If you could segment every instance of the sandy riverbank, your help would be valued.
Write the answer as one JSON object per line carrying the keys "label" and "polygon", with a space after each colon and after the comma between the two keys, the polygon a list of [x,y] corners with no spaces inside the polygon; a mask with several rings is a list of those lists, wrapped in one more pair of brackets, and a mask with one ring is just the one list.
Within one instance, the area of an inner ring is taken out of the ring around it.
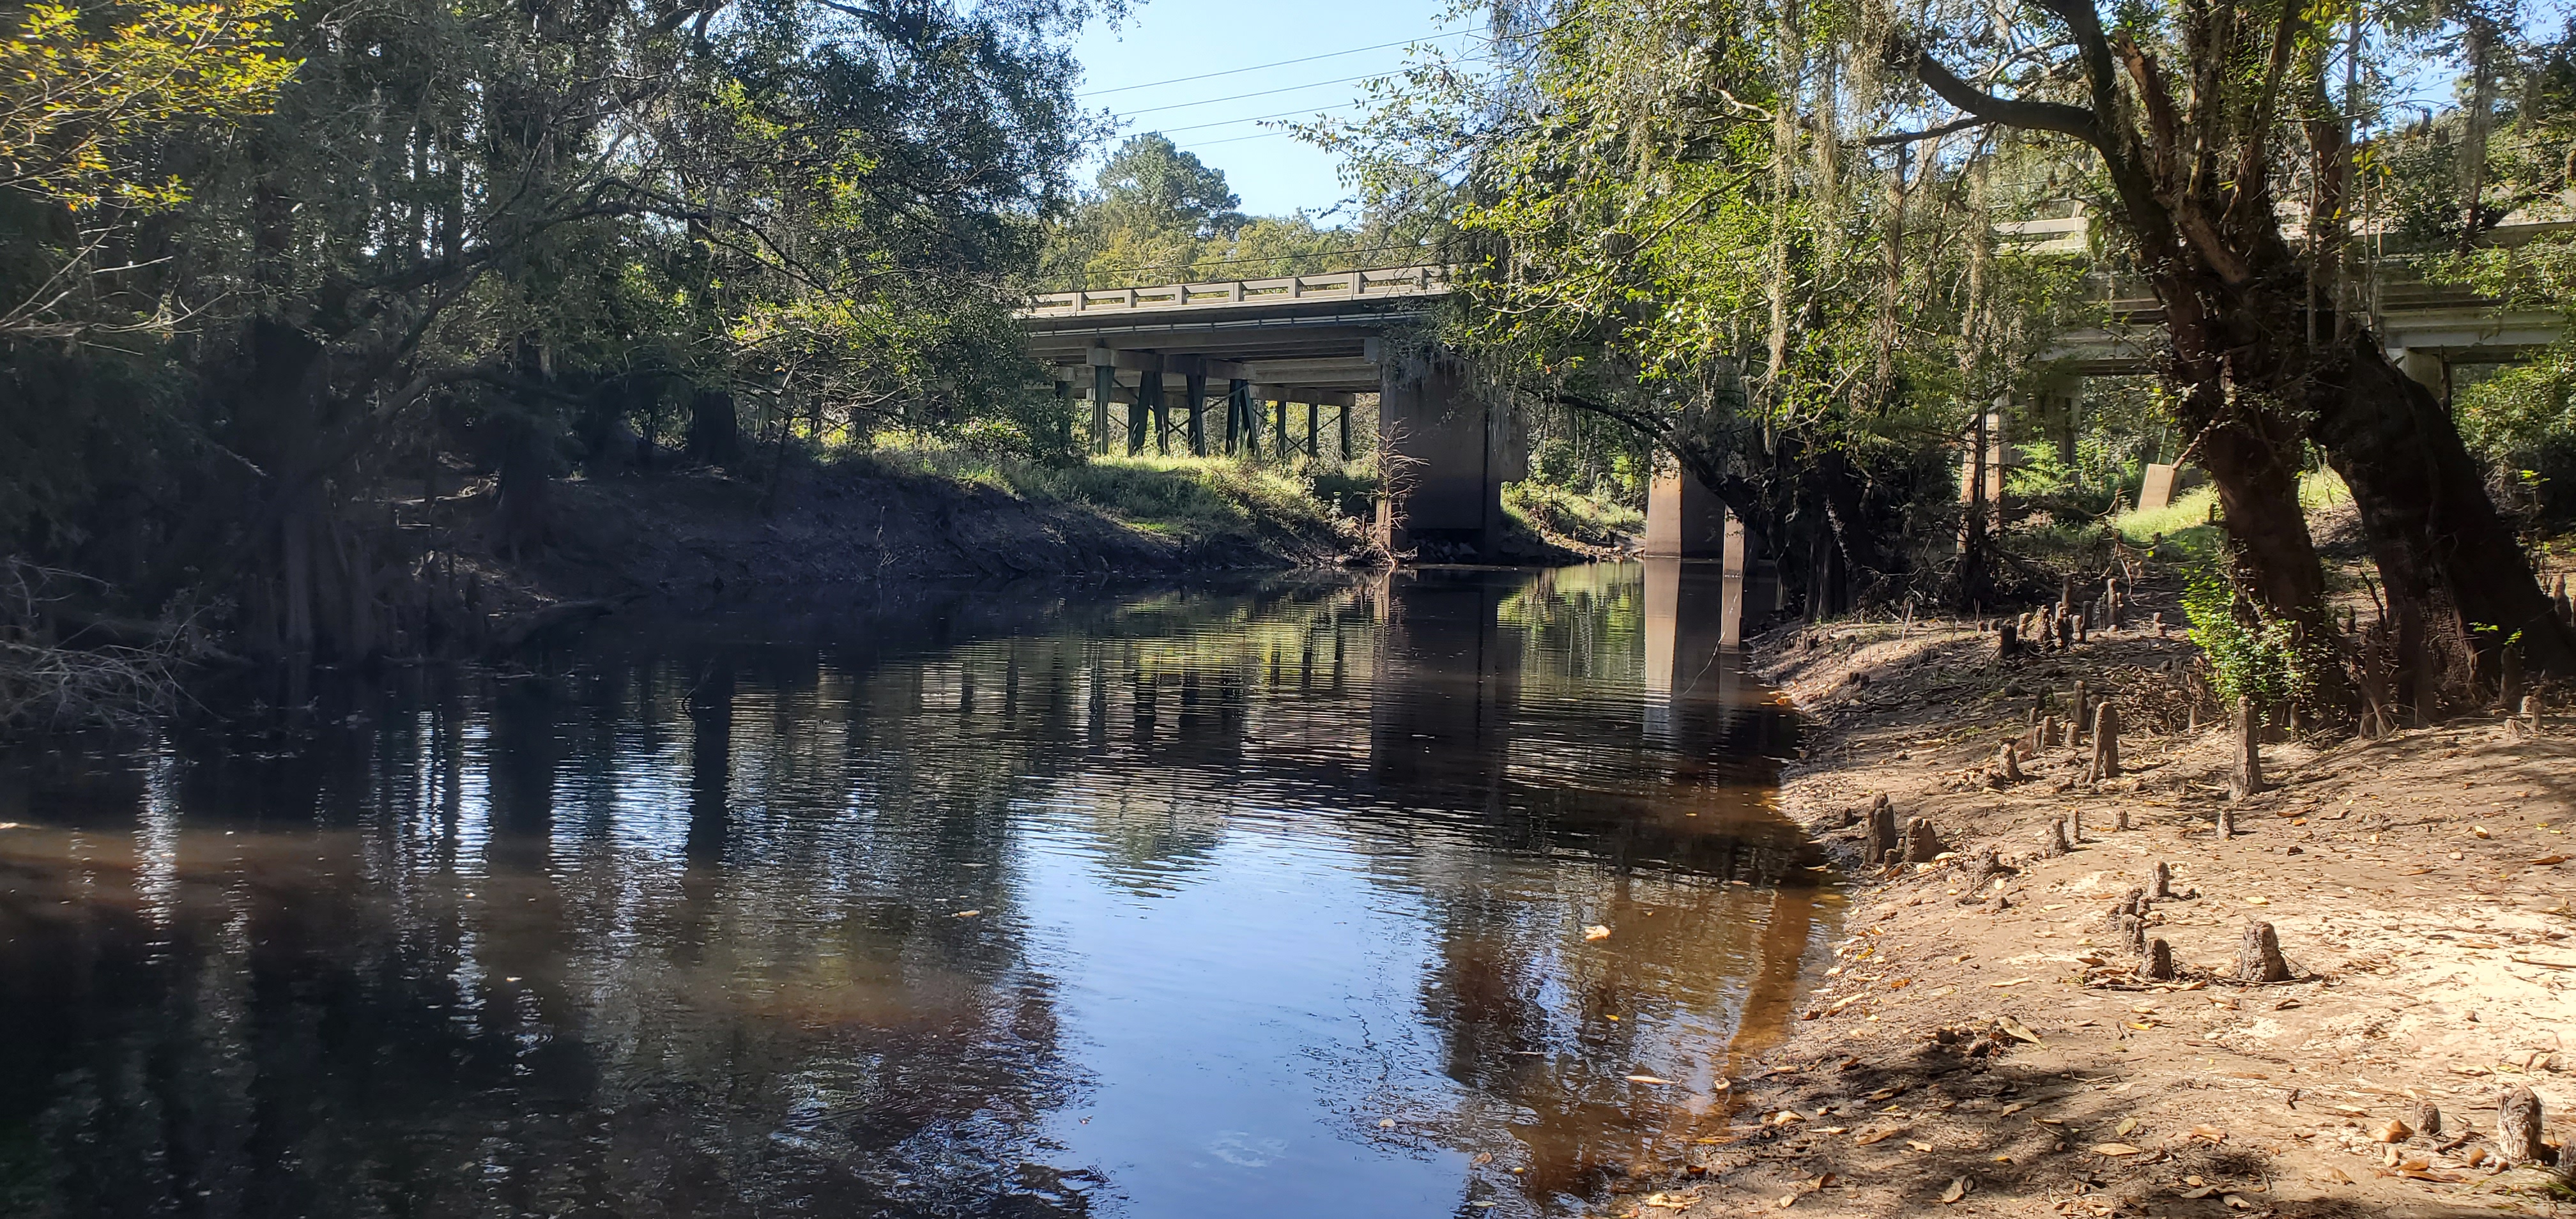
{"label": "sandy riverbank", "polygon": [[[2538,738],[2510,738],[2500,717],[2467,718],[2370,742],[2317,738],[2267,746],[2275,789],[2234,805],[2237,836],[2220,842],[2214,820],[2226,797],[2227,732],[2189,730],[2181,681],[2192,647],[2144,629],[2097,636],[2072,650],[1997,661],[1994,637],[1968,628],[1827,623],[1763,641],[1755,662],[1813,721],[1803,760],[1784,777],[1782,807],[1825,843],[1853,885],[1849,931],[1783,1038],[1735,1080],[1733,1124],[1700,1142],[1691,1162],[1638,1178],[1607,1213],[1702,1216],[1788,1209],[1833,1214],[2445,1215],[2553,1211],[2547,1175],[2492,1162],[2499,1092],[2526,1085],[2543,1101],[2550,1140],[2576,1140],[2576,920],[2576,845],[2576,722],[2545,720]],[[2064,703],[2078,679],[2111,693],[2127,724],[2122,777],[2086,783],[2083,751],[2047,748],[2023,764],[2028,781],[1997,789],[1987,776],[1999,743],[2021,733],[2043,692]],[[1884,792],[1904,821],[1927,817],[1953,857],[1892,871],[1862,865],[1863,811]],[[2113,924],[2113,906],[2163,861],[2179,897],[2152,903],[2147,935],[2169,941],[2179,979],[2144,982]],[[2259,987],[2235,982],[2235,956],[2247,922],[2273,923],[2295,978]],[[2384,1144],[2379,1137],[2421,1101],[2439,1107],[2442,1134]],[[1969,856],[1990,847],[2016,872],[1968,894]],[[2084,831],[2070,854],[2044,856],[2043,827],[2074,814]]]}

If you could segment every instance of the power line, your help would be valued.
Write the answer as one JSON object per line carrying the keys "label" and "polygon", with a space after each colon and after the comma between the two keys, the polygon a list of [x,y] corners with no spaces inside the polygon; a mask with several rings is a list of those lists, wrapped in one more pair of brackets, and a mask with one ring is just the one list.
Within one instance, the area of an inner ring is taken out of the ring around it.
{"label": "power line", "polygon": [[1190,131],[1313,114],[1319,115],[1333,111],[1353,108],[1358,102],[1338,105],[1309,110],[1305,109],[1184,126],[1154,129],[1163,134]]}
{"label": "power line", "polygon": [[1096,90],[1076,94],[1076,98],[1087,98],[1227,76],[1335,58],[1363,52],[1463,36],[1474,31],[1454,31],[1281,61],[1147,83]]}
{"label": "power line", "polygon": [[1273,95],[1307,89],[1384,77],[1390,73],[1369,73],[1361,75],[1292,86],[1206,99],[1185,103],[1176,103],[1124,112],[1118,116],[1124,118],[1139,115]]}
{"label": "power line", "polygon": [[1249,135],[1194,142],[1189,146],[1193,149],[1203,148],[1251,140],[1277,138],[1296,135],[1296,132],[1285,130],[1271,130]]}

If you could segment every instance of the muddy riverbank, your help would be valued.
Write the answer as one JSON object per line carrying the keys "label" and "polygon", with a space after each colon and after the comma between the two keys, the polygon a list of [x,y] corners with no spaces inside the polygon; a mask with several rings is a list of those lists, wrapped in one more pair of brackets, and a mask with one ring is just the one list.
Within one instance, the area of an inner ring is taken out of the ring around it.
{"label": "muddy riverbank", "polygon": [[[2526,1086],[2542,1101],[2550,1141],[2569,1138],[2576,947],[2568,824],[2576,807],[2576,725],[2545,715],[2537,736],[2481,716],[2365,742],[2321,737],[2267,745],[2273,790],[2228,804],[2229,733],[2192,727],[2183,687],[2192,645],[2145,629],[2097,635],[2072,649],[1998,660],[1995,636],[1948,624],[1834,623],[1762,640],[1756,667],[1812,719],[1802,761],[1786,774],[1780,800],[1849,874],[1854,904],[1842,939],[1777,1045],[1743,1068],[1732,1123],[1684,1159],[1638,1175],[1608,1213],[1714,1215],[1783,1208],[1832,1214],[2452,1215],[2488,1211],[2550,1213],[2553,1184],[2542,1170],[2496,1163],[2499,1097]],[[2087,782],[2088,751],[2063,742],[2021,760],[2024,781],[2001,787],[1992,773],[1999,744],[2023,734],[2043,695],[2062,711],[2079,680],[2122,712],[2123,774]],[[1867,808],[1884,793],[1902,825],[1923,817],[1939,836],[1940,859],[1888,869],[1862,862]],[[2114,923],[2114,906],[2165,863],[2175,897],[2150,903],[2146,935],[2168,942],[2178,977],[2148,981]],[[2242,985],[2235,962],[2249,921],[2273,925],[2293,975],[2286,983]],[[2062,855],[2043,846],[2047,825],[2076,818],[2080,838]],[[2009,870],[1994,883],[1973,885],[1971,859],[1992,849]],[[2440,1111],[2439,1133],[2389,1130],[2428,1103]],[[2235,837],[2217,837],[2219,809],[2233,812]]]}

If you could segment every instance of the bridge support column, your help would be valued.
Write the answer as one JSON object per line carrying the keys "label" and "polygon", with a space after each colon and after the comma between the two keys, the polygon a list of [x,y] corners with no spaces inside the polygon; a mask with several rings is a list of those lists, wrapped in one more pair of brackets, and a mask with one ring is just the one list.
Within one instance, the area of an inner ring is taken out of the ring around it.
{"label": "bridge support column", "polygon": [[1116,390],[1116,369],[1110,365],[1100,364],[1092,367],[1093,379],[1090,443],[1092,453],[1104,455],[1110,453],[1110,405]]}
{"label": "bridge support column", "polygon": [[1227,409],[1224,442],[1226,454],[1232,455],[1238,452],[1238,445],[1250,439],[1247,425],[1250,408],[1250,381],[1239,378],[1228,380]]}
{"label": "bridge support column", "polygon": [[1275,418],[1273,433],[1273,451],[1283,461],[1293,455],[1294,447],[1290,440],[1289,425],[1289,412],[1290,402],[1285,396],[1272,401]]}
{"label": "bridge support column", "polygon": [[2450,402],[2450,379],[2448,361],[2437,352],[2414,349],[2400,349],[2390,352],[2393,360],[2407,377],[2426,387],[2447,407]]}
{"label": "bridge support column", "polygon": [[1306,404],[1307,437],[1306,448],[1307,456],[1311,459],[1320,458],[1319,434],[1320,404],[1311,401]]}
{"label": "bridge support column", "polygon": [[1727,513],[1722,501],[1696,477],[1673,464],[1659,468],[1649,485],[1644,557],[1695,560],[1724,559],[1727,534]]}
{"label": "bridge support column", "polygon": [[1345,402],[1338,407],[1339,459],[1346,464],[1352,458],[1350,420],[1352,408],[1351,403]]}
{"label": "bridge support column", "polygon": [[1521,474],[1516,467],[1526,458],[1515,445],[1508,406],[1492,405],[1477,394],[1460,366],[1446,360],[1417,358],[1381,366],[1378,439],[1383,486],[1376,519],[1376,539],[1391,551],[1489,561],[1497,557],[1504,518],[1500,502],[1500,485]]}
{"label": "bridge support column", "polygon": [[1207,377],[1204,373],[1194,372],[1186,375],[1187,439],[1192,456],[1203,457],[1207,455],[1206,433],[1203,420],[1206,400]]}
{"label": "bridge support column", "polygon": [[1145,372],[1140,376],[1134,403],[1130,404],[1127,444],[1127,455],[1132,456],[1140,455],[1143,451],[1148,429],[1151,425],[1159,405],[1161,375],[1157,372]]}

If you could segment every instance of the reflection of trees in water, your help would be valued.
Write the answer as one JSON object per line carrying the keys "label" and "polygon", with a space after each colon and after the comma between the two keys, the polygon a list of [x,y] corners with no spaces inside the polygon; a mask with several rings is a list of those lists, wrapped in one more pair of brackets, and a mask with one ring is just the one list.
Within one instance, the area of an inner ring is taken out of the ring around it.
{"label": "reflection of trees in water", "polygon": [[[1712,710],[1646,749],[1638,710],[1602,689],[1633,681],[1640,629],[1632,580],[1562,573],[1519,587],[1490,576],[1167,596],[1127,603],[922,601],[854,620],[823,615],[736,636],[726,619],[601,641],[573,662],[507,681],[431,670],[321,696],[315,737],[271,758],[230,738],[193,747],[177,794],[192,830],[175,908],[80,889],[80,928],[37,910],[70,893],[69,870],[1,899],[2,1036],[30,1049],[29,1085],[0,1099],[0,1169],[1,1211],[123,1213],[201,1205],[210,1213],[748,1213],[787,1206],[851,1213],[1078,1214],[1088,1181],[1059,1179],[1036,1128],[1083,1085],[1060,1051],[1052,982],[1029,957],[1014,910],[1033,831],[1073,832],[1099,878],[1135,893],[1200,883],[1226,838],[1229,810],[1282,810],[1339,835],[1426,912],[1434,952],[1418,998],[1429,1065],[1457,1084],[1461,1147],[1518,1139],[1541,1191],[1575,1191],[1651,1137],[1616,1066],[1703,1059],[1761,960],[1758,886],[1802,876],[1802,844],[1704,763],[1743,750],[1754,719]],[[1617,925],[1616,954],[1585,949],[1569,910]]]}

